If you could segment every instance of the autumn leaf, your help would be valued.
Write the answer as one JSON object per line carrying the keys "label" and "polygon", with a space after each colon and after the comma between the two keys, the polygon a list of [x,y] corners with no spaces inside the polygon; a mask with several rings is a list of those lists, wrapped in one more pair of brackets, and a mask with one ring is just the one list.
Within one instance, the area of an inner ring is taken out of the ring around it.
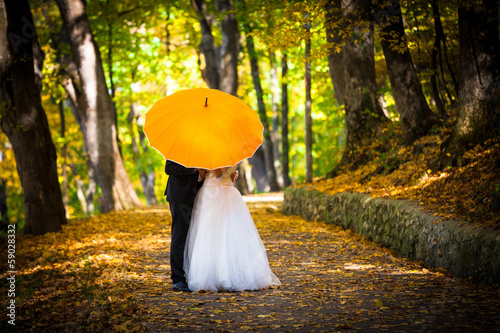
{"label": "autumn leaf", "polygon": [[[171,290],[170,279],[169,252],[171,222],[168,207],[160,206],[105,214],[86,219],[70,220],[62,232],[36,237],[18,235],[18,280],[16,306],[16,326],[20,332],[36,331],[133,332],[186,330],[193,331],[318,331],[349,330],[377,331],[381,329],[419,331],[425,322],[429,330],[443,330],[458,331],[464,327],[493,332],[499,324],[500,293],[497,289],[473,284],[469,281],[454,280],[443,270],[432,270],[406,259],[400,259],[392,252],[348,230],[321,222],[309,222],[297,216],[286,216],[280,213],[280,203],[265,201],[266,195],[259,195],[260,201],[248,203],[257,228],[266,248],[271,268],[281,281],[282,287],[257,291],[205,293],[178,293]],[[1,316],[6,316],[6,298],[2,298]],[[135,231],[140,220],[141,232]]]}

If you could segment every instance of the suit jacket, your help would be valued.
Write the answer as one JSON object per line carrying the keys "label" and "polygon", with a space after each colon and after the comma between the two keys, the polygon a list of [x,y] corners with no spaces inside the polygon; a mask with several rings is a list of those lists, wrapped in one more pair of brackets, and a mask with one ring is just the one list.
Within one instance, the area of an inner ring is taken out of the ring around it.
{"label": "suit jacket", "polygon": [[172,204],[185,204],[192,207],[197,193],[204,182],[198,182],[198,178],[199,174],[198,171],[192,168],[187,168],[173,161],[167,160],[165,166],[165,172],[169,177],[164,195],[167,195],[167,201]]}

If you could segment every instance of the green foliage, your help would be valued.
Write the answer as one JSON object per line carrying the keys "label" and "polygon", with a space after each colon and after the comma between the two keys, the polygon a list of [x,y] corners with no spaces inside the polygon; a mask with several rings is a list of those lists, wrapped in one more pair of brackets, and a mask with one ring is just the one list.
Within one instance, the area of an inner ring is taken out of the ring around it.
{"label": "green foliage", "polygon": [[[163,157],[148,146],[148,140],[141,136],[145,113],[159,98],[185,88],[206,87],[201,75],[205,60],[199,52],[201,37],[200,27],[196,13],[189,1],[171,0],[159,2],[152,0],[86,0],[86,10],[100,53],[108,86],[114,93],[113,99],[117,114],[118,137],[126,168],[137,194],[145,201],[140,178],[141,173],[156,172],[155,192],[158,199],[162,199],[166,180]],[[288,83],[289,113],[290,167],[292,180],[301,181],[305,177],[304,110],[305,91],[304,82],[304,39],[310,36],[312,45],[311,62],[312,70],[313,168],[315,177],[322,177],[338,163],[344,146],[344,107],[335,101],[328,65],[327,56],[330,48],[339,51],[342,45],[327,44],[325,33],[325,0],[312,1],[252,0],[240,1],[234,0],[235,13],[240,25],[241,40],[244,47],[245,33],[243,22],[251,26],[261,73],[264,101],[269,119],[282,116],[272,112],[271,52],[276,54],[277,77],[281,80],[280,65],[282,53],[288,54],[289,73],[284,80]],[[60,57],[71,57],[71,52],[66,42],[59,11],[54,1],[30,1],[40,42],[45,55],[42,99],[58,154],[58,170],[62,181],[62,166],[67,163],[68,192],[71,217],[81,217],[83,213],[77,194],[76,181],[83,181],[84,186],[88,185],[87,159],[81,131],[66,100],[62,83]],[[430,101],[431,54],[435,32],[432,10],[428,1],[410,0],[401,2],[406,32],[406,44],[412,55],[426,95]],[[438,75],[440,93],[446,106],[450,106],[456,99],[450,71],[457,72],[458,47],[457,10],[456,2],[451,1],[438,1],[445,34],[449,67],[443,52]],[[7,186],[10,221],[22,221],[23,211],[22,190],[17,176],[14,158],[6,137],[0,132],[0,153],[6,156],[0,163],[0,170],[9,180]],[[395,109],[391,88],[376,25],[375,30],[375,60],[378,93],[383,96],[390,119],[398,123],[399,117]],[[258,109],[247,53],[242,50],[240,54],[238,96],[253,108]],[[212,30],[216,46],[221,46],[220,24],[223,15],[217,12],[214,1],[206,0],[207,12],[212,16]],[[349,36],[353,27],[336,20],[332,26],[340,36]],[[64,105],[65,137],[61,135],[61,121],[57,104],[62,101]],[[309,34],[304,27],[309,21],[312,27]],[[64,146],[67,152],[66,162],[61,156]],[[394,167],[389,157],[386,164],[389,170]],[[58,50],[53,49],[54,36],[58,41]],[[99,202],[99,191],[94,199],[97,207]],[[357,19],[354,23],[360,26],[365,24]],[[396,45],[404,47],[399,39]],[[430,107],[436,109],[431,100]]]}

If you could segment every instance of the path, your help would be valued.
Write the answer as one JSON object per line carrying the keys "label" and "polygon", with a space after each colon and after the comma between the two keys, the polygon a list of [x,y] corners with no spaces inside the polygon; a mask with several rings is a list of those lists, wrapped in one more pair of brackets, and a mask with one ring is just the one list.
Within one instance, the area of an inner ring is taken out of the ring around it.
{"label": "path", "polygon": [[[170,220],[166,206],[151,207],[123,212],[115,212],[81,220],[72,220],[58,233],[52,233],[39,237],[16,237],[16,331],[21,332],[211,332],[336,332],[489,332],[500,331],[500,291],[496,288],[476,285],[468,281],[451,278],[444,273],[426,269],[416,263],[396,257],[388,250],[340,228],[319,222],[308,222],[298,217],[289,217],[280,213],[280,197],[267,202],[253,197],[246,200],[267,249],[272,269],[282,281],[282,287],[257,292],[225,293],[180,293],[171,291],[169,262]],[[1,296],[0,301],[0,331],[5,332],[13,328],[7,324],[7,297]],[[7,283],[2,283],[1,295],[7,295]],[[2,269],[1,277],[4,282],[8,276]]]}
{"label": "path", "polygon": [[500,294],[497,289],[473,284],[467,281],[454,279],[441,272],[426,269],[419,264],[394,256],[392,252],[354,234],[321,222],[308,222],[298,217],[283,216],[279,211],[280,203],[274,198],[269,202],[260,202],[251,197],[247,202],[268,252],[269,260],[273,270],[284,284],[279,288],[256,292],[230,293],[176,293],[169,290],[168,279],[167,252],[160,247],[153,249],[149,257],[144,259],[157,284],[157,290],[149,290],[146,284],[137,297],[150,311],[149,323],[145,325],[150,332],[187,331],[212,331],[221,332],[242,331],[279,332],[296,331],[307,332],[354,331],[425,332],[468,331],[487,332],[500,331]]}

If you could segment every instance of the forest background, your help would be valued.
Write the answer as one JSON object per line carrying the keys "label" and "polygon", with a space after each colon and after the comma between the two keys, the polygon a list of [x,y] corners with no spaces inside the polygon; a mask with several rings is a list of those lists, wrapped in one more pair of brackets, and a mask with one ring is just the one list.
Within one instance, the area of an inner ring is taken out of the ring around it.
{"label": "forest background", "polygon": [[[2,52],[10,52],[11,59],[22,59],[25,51],[35,65],[33,79],[41,94],[41,110],[46,116],[57,156],[57,174],[65,215],[58,223],[63,224],[66,218],[77,218],[141,205],[162,203],[167,178],[163,171],[165,159],[150,146],[142,130],[144,115],[155,101],[178,90],[197,87],[216,88],[238,96],[258,112],[264,127],[265,142],[253,157],[240,165],[241,176],[237,185],[242,193],[276,191],[295,182],[311,182],[313,178],[335,177],[344,166],[353,171],[375,158],[386,158],[385,169],[400,167],[398,162],[392,166],[391,151],[410,146],[417,140],[429,134],[441,134],[432,144],[441,149],[430,167],[440,170],[467,163],[463,153],[481,143],[498,150],[499,114],[499,70],[498,3],[490,0],[478,1],[415,0],[407,1],[320,0],[316,1],[238,0],[194,1],[112,0],[59,0],[55,1],[31,0],[28,7],[1,1],[3,22],[17,22],[18,33],[2,23]],[[14,136],[31,131],[11,120],[12,109],[3,107],[0,137],[0,203],[3,223],[17,223],[22,229],[28,209],[19,174],[26,174],[28,162],[16,163],[24,155],[34,156],[28,150],[16,149]],[[2,79],[18,72],[5,70],[11,65],[2,61]],[[3,83],[2,103],[14,103]],[[91,133],[101,133],[107,131],[108,147]],[[487,189],[492,196],[499,191],[497,183],[491,183]],[[35,221],[27,233],[45,233],[47,229],[37,229]],[[106,169],[105,165],[117,165],[122,159],[124,169]],[[88,82],[93,82],[97,97],[88,92]],[[104,162],[93,157],[97,152],[110,158]],[[87,61],[89,52],[94,55],[92,64]],[[91,124],[92,115],[100,120]],[[98,107],[92,108],[91,98]]]}

